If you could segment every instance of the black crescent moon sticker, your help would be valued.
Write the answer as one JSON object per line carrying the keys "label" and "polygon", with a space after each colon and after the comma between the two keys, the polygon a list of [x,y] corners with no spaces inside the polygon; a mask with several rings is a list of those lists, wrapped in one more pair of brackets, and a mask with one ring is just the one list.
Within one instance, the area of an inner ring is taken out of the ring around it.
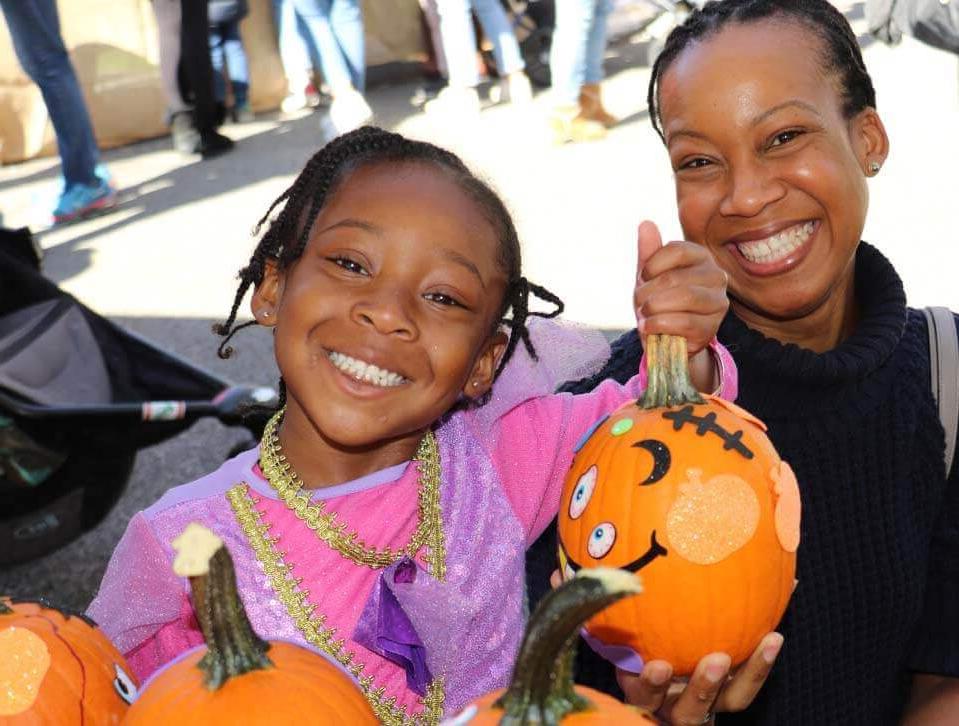
{"label": "black crescent moon sticker", "polygon": [[652,471],[644,481],[640,482],[640,486],[645,486],[654,484],[663,478],[670,469],[671,461],[671,456],[668,448],[663,442],[653,439],[644,439],[633,444],[634,447],[642,448],[648,451],[652,455],[654,462]]}

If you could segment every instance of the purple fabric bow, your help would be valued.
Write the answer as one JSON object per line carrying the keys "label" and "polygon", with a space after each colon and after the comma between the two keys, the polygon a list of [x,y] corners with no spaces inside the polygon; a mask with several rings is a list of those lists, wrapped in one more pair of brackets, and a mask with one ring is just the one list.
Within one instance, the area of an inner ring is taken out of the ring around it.
{"label": "purple fabric bow", "polygon": [[378,579],[359,619],[353,635],[354,641],[403,668],[406,672],[408,687],[420,696],[425,696],[429,684],[433,678],[426,662],[425,647],[410,620],[390,588],[391,583],[413,583],[416,577],[416,564],[407,557],[383,571]]}

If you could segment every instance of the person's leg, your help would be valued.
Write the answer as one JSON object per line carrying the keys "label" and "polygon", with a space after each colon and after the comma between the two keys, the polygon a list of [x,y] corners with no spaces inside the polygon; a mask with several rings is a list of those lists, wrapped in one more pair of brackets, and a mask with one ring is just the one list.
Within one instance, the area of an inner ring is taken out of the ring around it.
{"label": "person's leg", "polygon": [[226,23],[219,23],[210,25],[209,36],[211,65],[213,70],[213,80],[214,98],[219,103],[225,103],[226,92],[224,76],[224,66]]}
{"label": "person's leg", "polygon": [[612,0],[596,0],[596,11],[593,18],[592,26],[587,37],[584,83],[581,89],[579,101],[582,116],[597,121],[608,128],[618,124],[618,119],[607,111],[603,104],[600,83],[603,77],[603,61],[605,55],[608,17],[612,10]]}
{"label": "person's leg", "polygon": [[330,15],[330,25],[344,59],[348,67],[353,87],[360,92],[365,91],[365,33],[361,8],[359,0],[332,0]]}
{"label": "person's leg", "polygon": [[225,56],[233,93],[234,108],[249,108],[249,74],[247,58],[240,34],[238,20],[224,24],[223,29],[223,48]]}
{"label": "person's leg", "polygon": [[278,47],[282,65],[292,93],[294,78],[298,83],[302,79],[304,89],[311,69],[308,51],[304,41],[297,28],[298,21],[295,9],[291,0],[273,0],[274,18],[276,26]]}
{"label": "person's leg", "polygon": [[516,37],[502,4],[499,0],[471,0],[472,8],[476,12],[485,35],[492,42],[495,62],[500,76],[507,76],[518,71],[522,71],[525,66]]}
{"label": "person's leg", "polygon": [[450,88],[475,88],[480,82],[476,58],[477,48],[470,10],[469,0],[437,0],[440,33],[446,58]]}
{"label": "person's leg", "polygon": [[189,87],[193,110],[195,125],[201,134],[214,131],[220,121],[213,88],[213,71],[209,48],[209,27],[207,3],[199,0],[181,0],[181,48],[180,61],[181,69]]}
{"label": "person's leg", "polygon": [[81,90],[60,33],[59,19],[55,0],[0,0],[0,4],[8,25],[17,57],[27,74],[39,87],[56,134],[66,188],[78,184],[95,187],[101,183],[96,174],[99,154],[92,127]]}
{"label": "person's leg", "polygon": [[448,78],[448,71],[447,64],[440,27],[440,20],[437,5],[437,0],[418,0],[428,27],[437,71],[440,76],[444,78]]}
{"label": "person's leg", "polygon": [[167,112],[170,118],[177,114],[187,112],[189,108],[181,93],[178,77],[178,71],[180,56],[180,45],[181,9],[179,0],[153,0],[152,5],[157,25],[158,33],[159,59],[161,83],[168,107]]}
{"label": "person's leg", "polygon": [[606,127],[598,121],[582,116],[580,104],[580,95],[585,82],[587,70],[587,51],[599,0],[555,0],[556,18],[550,57],[554,110],[550,119],[554,140],[559,143],[600,139],[606,135]]}
{"label": "person's leg", "polygon": [[580,90],[586,79],[587,49],[596,9],[596,0],[556,0],[555,4],[556,18],[551,47],[550,65],[555,106],[572,106],[578,104]]}
{"label": "person's leg", "polygon": [[584,79],[584,84],[598,84],[603,78],[603,62],[606,48],[607,30],[607,20],[612,10],[613,0],[595,0],[594,11],[591,24],[586,41]]}
{"label": "person's leg", "polygon": [[354,87],[349,68],[333,33],[330,23],[330,13],[332,0],[292,0],[295,10],[307,28],[320,57],[323,75],[334,96]]}

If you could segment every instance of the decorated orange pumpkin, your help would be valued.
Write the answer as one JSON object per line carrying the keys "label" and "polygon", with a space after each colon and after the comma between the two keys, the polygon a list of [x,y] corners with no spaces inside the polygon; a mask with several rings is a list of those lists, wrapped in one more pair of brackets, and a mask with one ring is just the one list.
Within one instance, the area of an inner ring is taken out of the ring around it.
{"label": "decorated orange pumpkin", "polygon": [[763,636],[778,625],[794,587],[796,549],[799,543],[800,503],[798,486],[789,465],[781,459],[765,434],[762,422],[735,405],[713,396],[700,396],[689,383],[685,339],[668,336],[649,336],[646,346],[649,383],[644,399],[621,406],[584,437],[565,484],[559,518],[559,560],[564,579],[583,567],[616,567],[642,573],[645,595],[611,607],[587,622],[587,639],[601,652],[629,670],[639,670],[640,660],[663,659],[671,663],[677,675],[689,675],[703,655],[716,651],[729,653],[735,665],[749,657]]}
{"label": "decorated orange pumpkin", "polygon": [[445,726],[492,726],[496,724],[543,724],[629,726],[660,723],[647,711],[627,705],[603,693],[573,684],[572,671],[578,629],[588,617],[614,602],[643,591],[638,577],[631,573],[605,567],[582,571],[543,598],[528,623],[509,687],[486,696],[462,710],[460,714],[445,722]]}
{"label": "decorated orange pumpkin", "polygon": [[237,592],[232,558],[220,539],[203,527],[192,523],[173,544],[178,554],[173,566],[178,575],[190,577],[194,608],[206,643],[150,677],[124,721],[124,726],[203,726],[301,723],[323,725],[343,724],[374,725],[378,723],[365,697],[345,670],[318,652],[285,641],[265,642],[254,633]]}
{"label": "decorated orange pumpkin", "polygon": [[136,694],[136,685],[122,656],[90,620],[82,616],[67,614],[45,603],[16,601],[0,597],[0,723],[12,726],[69,723],[81,723],[96,726],[119,724]]}

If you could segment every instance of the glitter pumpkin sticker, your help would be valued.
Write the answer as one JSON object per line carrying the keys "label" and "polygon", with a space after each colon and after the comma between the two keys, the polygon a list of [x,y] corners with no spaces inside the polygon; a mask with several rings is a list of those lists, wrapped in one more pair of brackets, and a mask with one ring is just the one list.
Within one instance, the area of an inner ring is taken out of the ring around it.
{"label": "glitter pumpkin sticker", "polygon": [[51,657],[46,644],[40,636],[25,628],[9,627],[0,631],[0,653],[4,654],[0,661],[0,717],[15,716],[23,713],[32,707],[38,696],[42,682],[48,671],[51,664]]}
{"label": "glitter pumpkin sticker", "polygon": [[761,513],[758,499],[751,486],[739,476],[723,474],[712,477],[705,483],[701,481],[702,471],[697,469],[687,469],[689,481],[679,486],[679,493],[666,516],[666,528],[670,549],[685,559],[697,564],[708,565],[724,560],[749,542],[758,528]]}

